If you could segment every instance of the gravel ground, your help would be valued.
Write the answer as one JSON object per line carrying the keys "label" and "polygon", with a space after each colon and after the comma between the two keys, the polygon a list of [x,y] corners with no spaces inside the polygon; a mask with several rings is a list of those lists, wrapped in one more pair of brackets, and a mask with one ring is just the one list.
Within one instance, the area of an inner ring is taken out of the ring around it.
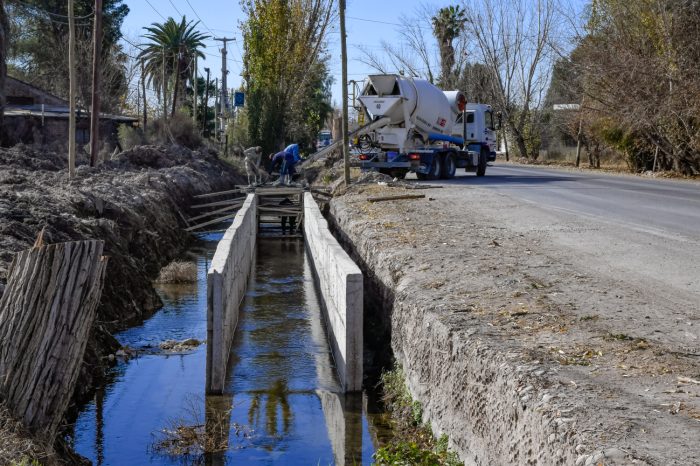
{"label": "gravel ground", "polygon": [[405,369],[411,393],[424,404],[425,416],[436,433],[445,433],[466,464],[629,464],[684,465],[700,464],[700,275],[700,241],[629,230],[616,223],[599,223],[564,212],[547,210],[483,189],[451,186],[410,192],[427,195],[424,199],[369,203],[367,197],[407,193],[402,188],[360,184],[332,201],[330,210],[343,238],[365,270],[369,287],[382,296],[384,309],[366,309],[366,320],[389,323],[393,353]]}

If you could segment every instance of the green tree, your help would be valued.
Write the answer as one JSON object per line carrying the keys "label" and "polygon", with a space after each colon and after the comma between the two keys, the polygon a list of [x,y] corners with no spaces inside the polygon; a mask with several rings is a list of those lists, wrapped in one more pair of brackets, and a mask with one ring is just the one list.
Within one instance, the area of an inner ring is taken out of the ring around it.
{"label": "green tree", "polygon": [[[68,97],[68,41],[67,2],[63,0],[9,0],[7,6],[10,23],[10,35],[8,61],[10,74],[62,97]],[[117,111],[127,90],[125,65],[127,58],[118,42],[121,37],[120,27],[129,11],[123,0],[103,0],[102,77],[102,106],[104,111]],[[90,104],[92,66],[93,0],[75,0],[79,104],[86,106]]]}
{"label": "green tree", "polygon": [[[197,76],[197,120],[196,124],[198,128],[205,130],[205,135],[213,133],[214,129],[214,107],[209,105],[209,102],[204,102],[207,92],[208,86],[208,94],[210,99],[216,95],[217,90],[214,82],[210,81],[207,86],[205,77]],[[185,88],[186,101],[183,104],[191,116],[192,112],[194,93],[194,86],[190,79],[190,83]],[[203,114],[206,110],[207,115],[206,119],[207,123],[207,128],[201,128],[204,120]]]}
{"label": "green tree", "polygon": [[[309,97],[323,95],[323,89],[328,79],[327,55],[325,51],[326,37],[333,14],[334,0],[242,0],[241,5],[248,18],[242,26],[244,37],[244,77],[248,100],[249,138],[252,144],[262,146],[267,153],[281,149],[285,141],[296,141],[314,131],[309,122],[316,121],[310,116],[314,103],[309,101]],[[324,110],[318,105],[315,110]]]}
{"label": "green tree", "polygon": [[440,85],[445,89],[453,87],[457,78],[453,70],[455,63],[455,50],[452,42],[462,33],[466,20],[466,13],[464,9],[459,6],[442,7],[432,19],[433,32],[438,42],[440,52],[441,64],[441,68]]}
{"label": "green tree", "polygon": [[183,95],[183,89],[192,73],[191,69],[195,56],[205,58],[201,50],[205,47],[204,42],[209,36],[196,30],[198,22],[187,22],[184,16],[178,24],[171,16],[163,23],[154,23],[149,27],[144,28],[147,32],[143,37],[149,41],[137,57],[143,62],[148,84],[159,91],[161,96],[167,104],[169,89],[172,93],[172,102],[171,117],[182,103]]}

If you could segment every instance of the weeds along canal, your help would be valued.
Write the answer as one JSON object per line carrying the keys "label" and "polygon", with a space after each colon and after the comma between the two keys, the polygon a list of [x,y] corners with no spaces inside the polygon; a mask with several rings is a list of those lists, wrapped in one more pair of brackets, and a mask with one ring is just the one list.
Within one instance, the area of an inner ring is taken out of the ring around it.
{"label": "weeds along canal", "polygon": [[[243,303],[230,358],[226,393],[222,396],[205,397],[206,346],[202,345],[187,351],[176,352],[160,350],[159,344],[167,340],[206,339],[206,271],[221,234],[205,237],[205,248],[197,250],[198,283],[186,285],[158,285],[165,306],[144,324],[116,335],[122,344],[139,351],[136,358],[118,363],[105,386],[99,388],[93,400],[82,408],[75,423],[71,442],[77,452],[99,465],[147,464],[158,465],[185,464],[283,464],[292,465],[369,464],[382,430],[374,427],[385,424],[371,413],[376,412],[366,394],[344,395],[335,372],[310,264],[301,240],[258,239],[256,262]],[[204,443],[219,453],[202,453]]]}

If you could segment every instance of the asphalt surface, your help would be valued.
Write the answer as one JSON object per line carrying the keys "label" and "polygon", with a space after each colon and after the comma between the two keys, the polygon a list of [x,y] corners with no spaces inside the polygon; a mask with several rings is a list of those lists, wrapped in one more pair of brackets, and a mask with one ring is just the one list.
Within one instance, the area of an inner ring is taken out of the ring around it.
{"label": "asphalt surface", "polygon": [[493,164],[488,167],[485,177],[477,177],[472,173],[458,171],[456,179],[439,183],[445,185],[460,185],[487,188],[536,205],[542,208],[576,215],[660,236],[682,238],[700,246],[700,183],[680,181],[645,179],[631,176],[602,174],[499,164]]}

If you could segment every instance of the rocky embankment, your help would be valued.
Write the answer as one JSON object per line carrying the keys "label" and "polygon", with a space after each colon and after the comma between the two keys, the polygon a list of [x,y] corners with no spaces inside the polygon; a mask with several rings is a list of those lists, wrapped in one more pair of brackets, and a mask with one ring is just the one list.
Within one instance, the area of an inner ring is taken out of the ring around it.
{"label": "rocky embankment", "polygon": [[[449,187],[411,191],[374,184],[358,185],[332,200],[330,210],[339,236],[366,274],[365,290],[371,294],[365,308],[365,333],[378,341],[390,341],[394,356],[403,368],[411,394],[422,403],[424,420],[431,423],[434,433],[449,435],[450,445],[468,465],[507,464],[579,465],[618,464],[688,465],[700,462],[697,439],[700,431],[700,373],[694,341],[692,308],[679,307],[680,295],[666,303],[656,290],[622,280],[620,273],[605,274],[589,268],[576,250],[553,241],[556,231],[576,231],[587,226],[581,222],[530,225],[529,219],[537,218],[526,203],[481,189]],[[426,198],[370,203],[369,197],[422,193]],[[667,317],[685,312],[683,319]]]}
{"label": "rocky embankment", "polygon": [[144,319],[161,306],[161,302],[151,285],[161,267],[181,253],[192,237],[184,232],[183,210],[187,208],[193,195],[227,188],[242,181],[240,177],[212,151],[205,149],[194,151],[178,146],[165,147],[143,146],[122,153],[95,169],[83,164],[78,166],[76,179],[69,183],[65,157],[22,146],[0,150],[0,295],[3,291],[7,271],[14,253],[31,247],[42,230],[44,243],[50,243],[88,239],[105,240],[105,252],[109,259],[102,298],[92,339],[88,345],[79,392],[83,392],[92,385],[93,377],[99,376],[109,353],[114,352],[118,346],[110,333]]}

